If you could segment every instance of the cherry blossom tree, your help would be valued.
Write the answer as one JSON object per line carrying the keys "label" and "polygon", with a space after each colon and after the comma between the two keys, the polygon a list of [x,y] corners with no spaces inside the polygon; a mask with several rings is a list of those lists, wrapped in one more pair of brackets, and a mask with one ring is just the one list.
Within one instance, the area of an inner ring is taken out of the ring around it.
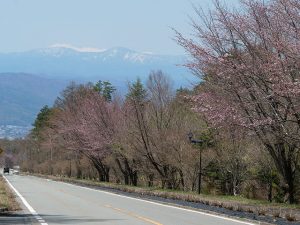
{"label": "cherry blossom tree", "polygon": [[99,181],[109,181],[109,166],[105,164],[105,159],[111,152],[117,121],[119,121],[118,116],[119,108],[117,104],[106,101],[104,97],[100,95],[90,85],[79,85],[81,86],[71,87],[65,91],[66,95],[56,104],[60,111],[57,115],[53,122],[56,129],[63,139],[65,148],[72,151],[85,156],[89,159],[99,174]]}
{"label": "cherry blossom tree", "polygon": [[196,75],[201,77],[203,81],[197,88],[197,94],[192,97],[194,104],[194,109],[205,116],[210,122],[211,126],[221,127],[227,124],[235,125],[237,129],[244,129],[257,136],[273,159],[286,184],[290,203],[295,203],[295,181],[296,173],[299,172],[300,116],[300,2],[296,0],[272,0],[268,1],[256,0],[242,0],[240,10],[229,10],[218,1],[215,1],[215,9],[206,14],[200,9],[194,8],[201,21],[193,21],[193,28],[195,32],[195,39],[190,39],[177,32],[177,39],[180,45],[184,47],[191,56],[191,61],[186,65]]}

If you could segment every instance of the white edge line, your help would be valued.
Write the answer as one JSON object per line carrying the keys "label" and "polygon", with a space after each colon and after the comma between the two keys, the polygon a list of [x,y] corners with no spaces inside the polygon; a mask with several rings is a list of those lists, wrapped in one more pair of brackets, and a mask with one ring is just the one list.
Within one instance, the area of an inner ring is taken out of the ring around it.
{"label": "white edge line", "polygon": [[241,224],[252,225],[257,225],[260,223],[253,223],[242,221],[237,219],[233,219],[228,217],[217,215],[211,214],[204,212],[178,207],[160,203],[132,197],[122,195],[106,191],[100,190],[95,189],[72,184],[66,182],[51,180],[54,182],[62,183],[70,186],[74,186],[80,188],[98,192],[106,193],[107,194],[120,197],[134,200],[138,201],[145,202],[152,204],[170,208],[177,209],[189,212],[200,214],[226,220],[239,223]]}
{"label": "white edge line", "polygon": [[[26,206],[29,211],[34,217],[37,221],[39,221],[41,225],[48,225],[42,218],[30,205],[26,200],[16,189],[9,181],[5,176],[3,176],[6,181],[10,187],[17,195],[21,200],[25,206]],[[43,221],[40,221],[41,220]]]}

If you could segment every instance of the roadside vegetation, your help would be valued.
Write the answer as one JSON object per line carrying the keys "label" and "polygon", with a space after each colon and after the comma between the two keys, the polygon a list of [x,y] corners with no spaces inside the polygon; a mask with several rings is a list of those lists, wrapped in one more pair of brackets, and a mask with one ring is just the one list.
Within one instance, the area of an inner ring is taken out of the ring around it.
{"label": "roadside vegetation", "polygon": [[19,203],[16,201],[15,196],[8,186],[6,182],[3,177],[0,176],[0,216],[1,214],[1,213],[15,211],[20,209]]}
{"label": "roadside vegetation", "polygon": [[[152,71],[145,83],[138,79],[128,84],[128,92],[125,97],[117,95],[115,88],[107,81],[100,81],[95,84],[70,84],[57,99],[53,107],[45,106],[37,116],[32,132],[26,139],[11,141],[3,140],[1,145],[6,151],[5,161],[18,163],[25,172],[73,178],[88,182],[103,182],[139,187],[143,190],[160,189],[157,193],[174,197],[189,198],[226,207],[225,202],[234,202],[233,209],[242,203],[261,206],[299,209],[300,193],[300,67],[300,2],[296,0],[273,0],[269,1],[255,0],[241,1],[243,10],[229,10],[217,1],[213,10],[207,14],[195,7],[197,17],[192,21],[194,34],[193,40],[176,31],[176,40],[190,55],[190,61],[185,66],[203,81],[194,85],[194,89],[173,89],[171,80],[161,71]],[[196,195],[200,188],[202,195]]]}

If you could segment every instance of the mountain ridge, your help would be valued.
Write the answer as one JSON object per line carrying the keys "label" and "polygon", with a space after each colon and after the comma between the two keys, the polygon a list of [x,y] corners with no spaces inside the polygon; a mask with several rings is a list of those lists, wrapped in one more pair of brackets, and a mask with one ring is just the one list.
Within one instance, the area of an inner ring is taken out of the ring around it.
{"label": "mountain ridge", "polygon": [[178,75],[183,75],[188,73],[184,67],[177,66],[185,63],[187,57],[179,55],[159,55],[147,53],[142,53],[122,47],[118,47],[99,52],[83,52],[77,51],[71,48],[61,47],[50,47],[48,48],[31,50],[22,52],[8,53],[0,53],[0,73],[10,72],[19,73],[23,73],[43,75],[45,77],[62,79],[60,78],[71,79],[78,78],[88,80],[93,80],[98,77],[104,76],[104,74],[115,80],[121,77],[132,78],[132,76],[136,76],[145,77],[152,70],[156,70],[160,69],[174,77]]}

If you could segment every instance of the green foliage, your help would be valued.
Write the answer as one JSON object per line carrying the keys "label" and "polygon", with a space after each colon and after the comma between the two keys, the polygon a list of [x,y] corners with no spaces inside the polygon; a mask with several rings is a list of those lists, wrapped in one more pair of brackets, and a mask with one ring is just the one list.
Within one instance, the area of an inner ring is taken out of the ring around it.
{"label": "green foliage", "polygon": [[283,203],[285,202],[284,197],[285,199],[285,191],[281,188],[277,186],[275,186],[276,193],[274,197],[275,202],[279,203]]}
{"label": "green foliage", "polygon": [[33,125],[34,127],[33,132],[34,136],[39,136],[40,131],[45,127],[49,126],[49,121],[50,117],[52,114],[52,109],[50,108],[47,105],[43,107],[38,114],[35,121]]}
{"label": "green foliage", "polygon": [[204,149],[208,147],[213,147],[214,143],[214,137],[212,132],[211,129],[208,128],[206,124],[202,124],[202,126],[203,126],[201,131],[196,131],[192,134],[194,134],[193,139],[204,141],[200,144],[201,149]]}
{"label": "green foliage", "polygon": [[183,88],[182,86],[176,90],[176,95],[188,95],[192,94],[192,90],[191,90],[187,88]]}
{"label": "green foliage", "polygon": [[216,180],[220,180],[222,175],[221,176],[219,169],[220,171],[220,167],[219,164],[215,161],[211,161],[204,169],[205,176],[214,181]]}
{"label": "green foliage", "polygon": [[117,89],[108,81],[103,81],[99,80],[94,86],[94,90],[104,97],[106,101],[111,102],[112,100],[112,96],[113,92]]}
{"label": "green foliage", "polygon": [[284,201],[285,191],[281,184],[281,177],[278,171],[275,166],[272,162],[271,159],[266,156],[264,156],[264,160],[263,161],[258,163],[258,168],[253,167],[252,170],[253,170],[253,174],[260,183],[266,185],[268,190],[268,199],[271,203],[274,199],[276,202],[283,203]]}
{"label": "green foliage", "polygon": [[142,83],[140,79],[138,78],[135,82],[130,85],[129,86],[129,92],[126,97],[127,97],[127,100],[133,100],[139,103],[140,103],[144,102],[147,96],[147,92]]}
{"label": "green foliage", "polygon": [[278,171],[275,171],[277,170],[270,168],[272,169],[267,168],[269,169],[261,168],[258,172],[257,176],[260,181],[267,184],[270,183],[274,183],[278,185],[280,183],[280,179],[279,176]]}

